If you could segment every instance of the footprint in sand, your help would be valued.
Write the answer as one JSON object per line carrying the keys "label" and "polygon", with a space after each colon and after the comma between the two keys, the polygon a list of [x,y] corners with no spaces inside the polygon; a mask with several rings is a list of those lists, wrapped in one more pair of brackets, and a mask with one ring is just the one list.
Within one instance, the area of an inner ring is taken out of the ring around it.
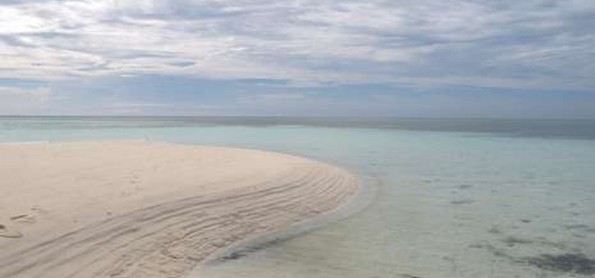
{"label": "footprint in sand", "polygon": [[42,208],[38,206],[35,206],[31,208],[31,212],[32,211],[39,214],[48,214],[49,212],[49,211]]}
{"label": "footprint in sand", "polygon": [[17,231],[10,229],[6,226],[2,224],[0,224],[0,237],[9,238],[20,238],[24,235],[23,234]]}
{"label": "footprint in sand", "polygon": [[27,223],[29,224],[37,222],[35,216],[24,214],[21,215],[19,215],[11,217],[10,216],[10,220],[20,223]]}

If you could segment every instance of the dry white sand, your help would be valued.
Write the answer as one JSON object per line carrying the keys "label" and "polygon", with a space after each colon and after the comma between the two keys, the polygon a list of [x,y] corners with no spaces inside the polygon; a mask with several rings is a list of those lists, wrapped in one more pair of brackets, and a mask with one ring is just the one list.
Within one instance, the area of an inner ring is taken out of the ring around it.
{"label": "dry white sand", "polygon": [[194,267],[211,259],[229,246],[258,235],[273,232],[310,217],[333,210],[357,191],[355,177],[335,167],[298,157],[261,151],[214,147],[185,146],[163,143],[132,141],[101,142],[77,142],[0,145],[0,277],[53,278],[78,277],[182,277]]}

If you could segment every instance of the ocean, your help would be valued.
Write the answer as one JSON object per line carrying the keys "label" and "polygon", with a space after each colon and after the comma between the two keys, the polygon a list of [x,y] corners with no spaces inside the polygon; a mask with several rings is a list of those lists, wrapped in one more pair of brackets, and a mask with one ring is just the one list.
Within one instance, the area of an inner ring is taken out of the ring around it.
{"label": "ocean", "polygon": [[165,141],[176,143],[244,147],[294,154],[338,165],[358,175],[363,188],[361,196],[354,200],[349,214],[325,220],[325,225],[313,225],[312,229],[298,233],[273,237],[273,241],[254,245],[193,272],[189,277],[421,277],[595,277],[595,120],[423,119],[359,118],[208,117],[0,117],[0,142],[25,142],[81,140],[134,139]]}

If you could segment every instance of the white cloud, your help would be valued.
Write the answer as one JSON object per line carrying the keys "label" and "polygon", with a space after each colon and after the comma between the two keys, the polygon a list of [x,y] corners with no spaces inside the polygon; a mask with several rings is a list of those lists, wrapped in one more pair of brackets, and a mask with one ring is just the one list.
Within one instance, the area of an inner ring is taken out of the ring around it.
{"label": "white cloud", "polygon": [[237,102],[242,105],[253,105],[276,106],[290,104],[294,104],[297,102],[303,102],[311,100],[308,93],[284,93],[276,92],[274,93],[265,93],[242,96],[237,99]]}
{"label": "white cloud", "polygon": [[89,0],[85,1],[15,1],[0,6],[0,78],[16,78],[52,80],[152,74],[181,75],[228,79],[245,78],[287,79],[293,84],[384,82],[406,84],[417,81],[437,85],[468,85],[518,88],[521,81],[525,83],[521,87],[548,89],[562,84],[573,85],[573,89],[593,90],[595,83],[590,76],[595,75],[594,58],[595,34],[590,25],[595,21],[583,15],[595,12],[592,1],[583,0],[543,2],[539,0],[484,2],[462,0],[400,1],[373,0],[369,1],[320,1],[308,0],[296,1],[166,0],[122,1]]}
{"label": "white cloud", "polygon": [[27,113],[36,113],[44,110],[49,107],[51,101],[54,95],[53,90],[49,87],[44,86],[27,89],[19,87],[0,86],[0,114]]}

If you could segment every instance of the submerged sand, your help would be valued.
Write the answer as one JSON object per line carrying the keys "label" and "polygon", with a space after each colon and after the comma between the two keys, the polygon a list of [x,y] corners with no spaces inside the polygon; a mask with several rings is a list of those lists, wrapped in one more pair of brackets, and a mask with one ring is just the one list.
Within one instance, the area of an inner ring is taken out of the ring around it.
{"label": "submerged sand", "polygon": [[336,208],[357,191],[356,179],[347,172],[329,165],[294,156],[260,151],[217,147],[190,146],[138,141],[111,141],[107,142],[76,142],[0,145],[0,277],[42,277],[46,278],[89,277],[182,277],[193,268],[214,258],[228,247],[256,236],[280,230],[290,225]]}

